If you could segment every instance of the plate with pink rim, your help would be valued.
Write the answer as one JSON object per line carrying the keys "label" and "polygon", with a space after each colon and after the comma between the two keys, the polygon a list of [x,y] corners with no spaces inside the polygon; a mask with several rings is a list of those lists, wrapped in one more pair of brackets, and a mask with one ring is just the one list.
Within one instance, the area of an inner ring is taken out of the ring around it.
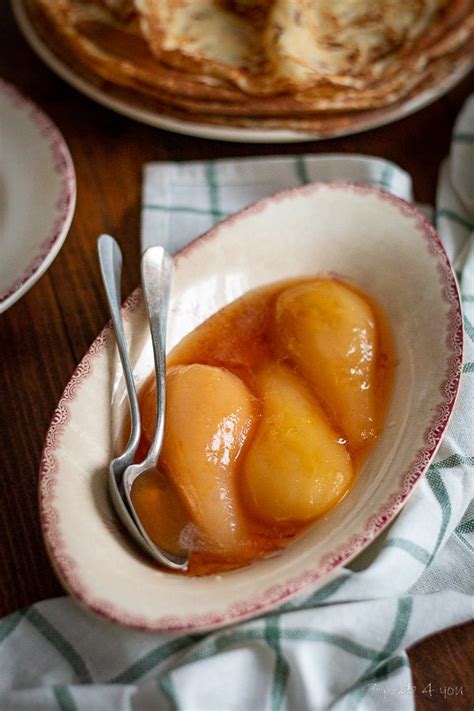
{"label": "plate with pink rim", "polygon": [[0,187],[0,311],[5,311],[30,289],[51,264],[65,240],[74,212],[76,193],[75,173],[71,157],[65,142],[57,127],[41,109],[10,84],[0,79],[0,113],[2,117]]}
{"label": "plate with pink rim", "polygon": [[186,135],[215,140],[250,143],[292,143],[326,139],[358,133],[385,125],[408,116],[430,104],[450,90],[472,70],[473,63],[471,47],[466,45],[459,57],[451,59],[444,67],[440,64],[422,84],[416,87],[403,99],[383,108],[357,112],[346,112],[337,119],[332,115],[320,117],[319,128],[309,131],[272,128],[246,127],[220,125],[191,120],[185,117],[175,117],[158,107],[153,97],[105,82],[73,61],[67,61],[45,41],[30,15],[23,0],[12,0],[12,8],[19,26],[29,45],[48,66],[65,81],[90,98],[118,113],[151,126]]}
{"label": "plate with pink rim", "polygon": [[[127,414],[124,386],[110,327],[106,327],[92,345],[64,391],[47,434],[40,469],[39,491],[42,528],[49,556],[65,588],[91,611],[121,624],[145,630],[204,630],[234,623],[271,609],[298,593],[318,588],[377,537],[406,503],[435,454],[454,407],[460,379],[463,349],[463,330],[458,286],[439,236],[415,207],[376,188],[346,183],[320,183],[289,190],[263,200],[224,221],[176,255],[167,339],[169,349],[217,310],[254,288],[284,279],[329,273],[341,274],[372,296],[384,310],[393,330],[397,360],[393,391],[384,429],[349,493],[335,509],[316,521],[281,552],[234,571],[200,577],[180,576],[161,570],[135,550],[117,522],[107,491],[107,465],[117,448]],[[123,307],[135,376],[139,387],[152,371],[153,356],[141,293],[137,289]]]}

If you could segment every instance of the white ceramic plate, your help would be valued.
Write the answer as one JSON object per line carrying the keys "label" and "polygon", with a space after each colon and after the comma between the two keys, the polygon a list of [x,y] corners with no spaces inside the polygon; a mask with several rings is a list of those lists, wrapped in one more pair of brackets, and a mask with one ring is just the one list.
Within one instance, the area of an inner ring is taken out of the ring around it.
{"label": "white ceramic plate", "polygon": [[[132,547],[118,525],[107,496],[107,466],[127,410],[123,383],[109,327],[98,336],[68,385],[60,401],[47,436],[40,471],[41,520],[47,548],[64,587],[94,611],[126,625],[151,630],[206,629],[234,622],[267,610],[305,588],[326,584],[329,575],[365,548],[400,510],[434,455],[453,408],[460,377],[463,337],[460,303],[455,279],[438,235],[422,215],[408,203],[376,189],[344,183],[320,183],[288,191],[266,199],[223,222],[177,255],[168,334],[169,348],[210,315],[251,288],[292,277],[337,271],[371,294],[385,310],[394,329],[398,363],[386,427],[352,489],[339,506],[275,556],[217,577],[183,578],[159,570]],[[137,289],[124,307],[136,377],[141,384],[152,370],[152,354],[141,295]]]}
{"label": "white ceramic plate", "polygon": [[58,129],[40,109],[11,85],[0,79],[0,108],[1,124],[0,147],[1,156],[0,169],[0,312],[4,311],[20,298],[39,278],[51,264],[61,247],[68,232],[75,206],[76,186],[73,164],[67,147]]}
{"label": "white ceramic plate", "polygon": [[256,143],[288,143],[320,140],[358,133],[387,124],[414,113],[443,95],[468,74],[472,67],[472,57],[467,56],[461,63],[454,63],[450,74],[407,99],[383,110],[364,112],[363,117],[354,114],[354,120],[342,128],[329,128],[322,133],[287,130],[249,129],[237,127],[222,127],[201,123],[190,122],[163,115],[159,111],[148,108],[131,91],[126,97],[126,92],[120,91],[119,95],[114,94],[114,86],[106,88],[87,78],[85,74],[79,74],[51,50],[38,34],[25,9],[21,0],[12,0],[12,8],[19,26],[31,47],[49,67],[68,83],[97,102],[123,115],[149,125],[182,134],[217,140]]}

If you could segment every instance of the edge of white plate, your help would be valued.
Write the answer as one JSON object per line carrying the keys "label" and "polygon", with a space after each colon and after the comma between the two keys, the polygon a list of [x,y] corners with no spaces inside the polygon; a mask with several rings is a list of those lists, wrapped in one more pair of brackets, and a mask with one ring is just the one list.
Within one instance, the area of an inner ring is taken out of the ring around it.
{"label": "edge of white plate", "polygon": [[4,312],[25,294],[38,280],[45,272],[54,260],[62,246],[68,233],[74,212],[76,201],[76,180],[73,162],[67,145],[61,133],[56,125],[42,109],[12,84],[0,78],[0,93],[8,97],[18,110],[24,110],[39,132],[42,138],[48,145],[54,170],[60,177],[60,186],[56,206],[56,212],[52,219],[51,226],[49,233],[38,249],[28,266],[0,296],[0,313]]}
{"label": "edge of white plate", "polygon": [[394,108],[393,113],[370,120],[370,114],[365,124],[357,127],[340,129],[324,135],[317,132],[302,132],[278,129],[265,129],[227,128],[200,123],[190,122],[164,116],[149,110],[135,106],[122,99],[111,96],[76,73],[56,55],[42,40],[37,33],[23,5],[22,0],[10,0],[17,23],[30,46],[51,70],[76,89],[100,104],[125,116],[154,127],[185,135],[228,142],[259,143],[267,144],[278,143],[292,143],[325,140],[360,133],[389,124],[416,112],[445,94],[467,75],[472,68],[473,62],[468,60],[463,64],[439,86],[424,91]]}

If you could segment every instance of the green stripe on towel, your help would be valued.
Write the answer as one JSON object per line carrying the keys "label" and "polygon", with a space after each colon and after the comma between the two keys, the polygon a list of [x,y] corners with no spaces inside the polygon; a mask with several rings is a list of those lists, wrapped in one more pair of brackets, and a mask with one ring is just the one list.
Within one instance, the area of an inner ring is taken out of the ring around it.
{"label": "green stripe on towel", "polygon": [[348,653],[358,657],[373,660],[379,656],[377,651],[341,635],[337,635],[317,630],[312,630],[304,628],[284,629],[280,634],[282,639],[292,641],[300,641],[326,643],[339,648]]}
{"label": "green stripe on towel", "polygon": [[432,466],[438,469],[453,468],[457,466],[462,465],[474,466],[474,456],[466,456],[457,454],[453,454],[441,462],[437,462]]}
{"label": "green stripe on towel", "polygon": [[455,531],[459,533],[466,534],[464,533],[470,534],[474,534],[474,519],[470,519],[470,520],[465,521],[460,524],[456,527]]}
{"label": "green stripe on towel", "polygon": [[191,646],[201,638],[197,636],[189,636],[177,638],[156,648],[148,653],[117,676],[110,680],[110,683],[114,683],[127,684],[134,683],[153,669],[177,653]]}
{"label": "green stripe on towel", "polygon": [[462,143],[466,143],[470,144],[474,143],[474,134],[472,133],[464,132],[461,132],[453,134],[452,139],[453,142]]}
{"label": "green stripe on towel", "polygon": [[450,209],[436,209],[435,212],[435,225],[439,218],[444,218],[452,221],[465,228],[469,230],[474,230],[474,223],[467,218],[458,214]]}
{"label": "green stripe on towel", "polygon": [[405,551],[422,564],[427,565],[430,559],[430,555],[428,551],[417,544],[407,539],[399,537],[401,538],[394,538],[386,540],[386,547],[396,547]]}
{"label": "green stripe on towel", "polygon": [[[375,674],[392,673],[395,669],[388,672],[390,661],[389,657],[401,643],[408,627],[414,602],[408,597],[403,597],[398,600],[396,616],[388,639],[376,661],[372,662],[364,673],[355,684],[356,688],[349,697],[348,710],[355,711],[368,690],[369,685]],[[397,669],[405,665],[401,664]]]}
{"label": "green stripe on towel", "polygon": [[307,170],[307,168],[304,156],[297,156],[295,159],[295,171],[298,182],[302,185],[306,185],[310,182]]}
{"label": "green stripe on towel", "polygon": [[271,700],[271,705],[272,711],[279,711],[282,706],[285,695],[287,682],[289,674],[289,667],[284,657],[281,652],[280,641],[279,616],[275,615],[265,620],[265,628],[264,632],[267,643],[275,653],[275,665],[272,685]]}
{"label": "green stripe on towel", "polygon": [[[430,564],[437,553],[442,542],[450,520],[452,510],[449,495],[438,471],[437,467],[441,467],[444,463],[438,463],[430,466],[426,477],[429,485],[433,493],[441,508],[442,520],[434,550],[430,557]],[[446,464],[450,459],[454,459],[457,455],[454,455],[444,462],[445,466],[450,466]],[[456,466],[454,463],[452,466]]]}
{"label": "green stripe on towel", "polygon": [[174,711],[178,709],[178,705],[175,692],[173,683],[169,675],[165,675],[158,679],[158,685],[161,690],[168,700],[173,710]]}
{"label": "green stripe on towel", "polygon": [[290,601],[285,603],[278,608],[280,613],[294,610],[296,611],[311,608],[324,602],[339,590],[339,589],[346,581],[352,577],[349,573],[344,575],[341,575],[325,585],[314,593],[307,599],[303,602],[298,601],[297,603]]}
{"label": "green stripe on towel", "polygon": [[216,165],[211,161],[206,164],[206,179],[209,191],[210,211],[213,216],[216,220],[220,219],[222,214],[219,203],[219,194]]}
{"label": "green stripe on towel", "polygon": [[394,171],[394,167],[390,164],[386,164],[381,174],[379,181],[380,186],[385,187],[383,188],[390,189],[392,186],[392,180]]}
{"label": "green stripe on towel", "polygon": [[474,553],[474,548],[466,538],[462,534],[455,531],[455,535],[457,536],[470,551]]}
{"label": "green stripe on towel", "polygon": [[0,643],[6,640],[10,635],[16,628],[23,618],[26,610],[22,609],[11,614],[0,622]]}
{"label": "green stripe on towel", "polygon": [[57,703],[61,711],[77,711],[77,707],[72,696],[70,691],[68,687],[64,686],[56,686],[52,688]]}
{"label": "green stripe on towel", "polygon": [[471,322],[469,318],[464,314],[464,327],[466,332],[470,339],[474,342],[474,326]]}
{"label": "green stripe on towel", "polygon": [[26,612],[25,617],[35,628],[61,655],[68,663],[75,673],[79,681],[83,683],[92,683],[92,678],[83,659],[65,637],[35,608],[31,608]]}

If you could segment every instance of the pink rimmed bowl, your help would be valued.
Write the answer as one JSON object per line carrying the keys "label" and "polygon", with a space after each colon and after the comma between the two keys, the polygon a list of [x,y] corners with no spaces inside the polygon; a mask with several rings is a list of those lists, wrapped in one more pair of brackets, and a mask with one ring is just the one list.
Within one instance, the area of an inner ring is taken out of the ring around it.
{"label": "pink rimmed bowl", "polygon": [[76,182],[73,164],[67,145],[57,127],[41,109],[12,85],[0,78],[0,115],[1,119],[0,150],[1,157],[0,170],[0,313],[4,312],[26,293],[47,270],[58,253],[67,235],[74,212],[76,196]]}
{"label": "pink rimmed bowl", "polygon": [[[378,189],[344,183],[320,183],[279,193],[246,209],[215,227],[177,255],[167,342],[169,349],[211,314],[252,288],[286,278],[332,272],[345,276],[373,296],[384,309],[393,327],[398,359],[392,399],[384,431],[354,485],[339,507],[317,522],[282,552],[236,571],[202,578],[184,578],[157,569],[131,545],[116,519],[107,495],[107,466],[118,443],[127,411],[124,386],[110,328],[105,328],[92,345],[64,391],[48,432],[40,468],[40,506],[44,537],[53,564],[65,588],[90,609],[118,623],[146,630],[205,630],[249,618],[274,607],[299,592],[314,589],[328,581],[330,575],[363,550],[398,513],[432,460],[450,417],[456,399],[462,363],[463,334],[460,301],[455,279],[438,234],[413,206]],[[140,290],[135,291],[123,307],[137,382],[142,383],[152,370],[152,353]]]}

